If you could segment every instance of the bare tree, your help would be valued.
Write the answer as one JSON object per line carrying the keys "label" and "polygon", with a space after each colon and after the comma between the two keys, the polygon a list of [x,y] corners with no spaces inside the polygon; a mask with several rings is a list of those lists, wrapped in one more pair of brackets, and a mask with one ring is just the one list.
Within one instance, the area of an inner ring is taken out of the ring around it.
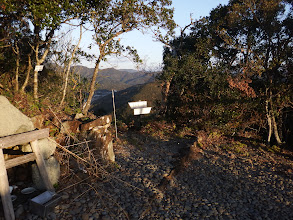
{"label": "bare tree", "polygon": [[62,107],[63,104],[65,99],[67,87],[68,87],[68,81],[70,70],[71,65],[74,59],[75,54],[80,44],[82,37],[82,24],[80,24],[80,33],[79,40],[77,44],[74,48],[71,54],[71,57],[69,61],[68,62],[66,70],[65,80],[64,85],[62,98],[60,103],[60,107]]}

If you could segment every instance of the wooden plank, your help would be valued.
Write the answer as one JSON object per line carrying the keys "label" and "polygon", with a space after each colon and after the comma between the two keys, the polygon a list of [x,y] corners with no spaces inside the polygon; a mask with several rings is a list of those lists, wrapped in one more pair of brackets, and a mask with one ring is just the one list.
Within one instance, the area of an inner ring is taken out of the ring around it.
{"label": "wooden plank", "polygon": [[11,198],[9,190],[9,185],[6,168],[5,166],[5,162],[4,158],[3,151],[4,150],[0,149],[0,196],[1,196],[4,213],[5,219],[8,220],[14,220],[15,218],[12,201]]}
{"label": "wooden plank", "polygon": [[6,169],[7,169],[23,164],[28,163],[28,162],[36,160],[36,158],[35,153],[29,153],[29,154],[21,156],[8,160],[5,161],[5,163]]}
{"label": "wooden plank", "polygon": [[47,128],[45,129],[37,130],[24,133],[17,134],[4,137],[1,137],[0,140],[0,149],[27,143],[35,140],[44,138],[49,137],[49,129]]}
{"label": "wooden plank", "polygon": [[40,152],[38,145],[38,140],[33,140],[35,141],[30,142],[32,149],[35,154],[36,158],[36,162],[42,178],[45,184],[47,190],[52,191],[54,191],[54,188],[49,179],[48,172],[47,172],[44,159],[41,153]]}

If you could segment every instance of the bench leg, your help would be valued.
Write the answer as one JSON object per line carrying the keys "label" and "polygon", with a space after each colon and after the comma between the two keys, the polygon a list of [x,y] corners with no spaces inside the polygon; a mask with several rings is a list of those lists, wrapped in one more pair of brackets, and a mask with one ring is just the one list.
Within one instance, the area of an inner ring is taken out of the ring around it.
{"label": "bench leg", "polygon": [[2,148],[1,150],[0,148],[0,193],[2,201],[3,208],[6,220],[14,220],[15,218],[13,206],[10,193],[9,190],[9,185],[7,173],[5,163],[3,152]]}
{"label": "bench leg", "polygon": [[48,172],[47,172],[44,159],[41,153],[40,152],[38,145],[38,141],[36,140],[31,142],[30,142],[32,149],[35,154],[36,158],[36,162],[42,178],[45,184],[47,190],[51,191],[55,191],[55,190],[49,179]]}

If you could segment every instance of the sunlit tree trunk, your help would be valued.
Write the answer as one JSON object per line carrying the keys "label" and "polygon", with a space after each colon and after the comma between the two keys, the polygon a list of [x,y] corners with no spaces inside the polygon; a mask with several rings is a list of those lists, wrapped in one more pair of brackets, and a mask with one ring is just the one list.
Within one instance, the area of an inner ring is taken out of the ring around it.
{"label": "sunlit tree trunk", "polygon": [[95,91],[96,81],[99,70],[99,66],[101,61],[105,58],[105,56],[115,52],[108,51],[108,53],[106,52],[106,48],[111,41],[116,37],[117,37],[123,33],[130,31],[130,29],[128,29],[116,33],[116,34],[112,36],[108,39],[102,44],[98,43],[99,47],[99,51],[100,53],[98,58],[96,61],[96,63],[93,75],[91,81],[89,93],[88,98],[85,105],[83,109],[83,114],[86,116],[90,108],[92,99]]}
{"label": "sunlit tree trunk", "polygon": [[97,61],[96,62],[96,63],[93,75],[91,81],[89,93],[85,106],[83,110],[83,114],[86,115],[87,115],[88,111],[89,111],[92,99],[94,94],[96,83],[97,76],[99,71],[99,67],[101,60],[101,55],[102,57],[101,53]]}
{"label": "sunlit tree trunk", "polygon": [[283,143],[282,142],[280,138],[277,124],[275,120],[275,118],[273,115],[272,119],[273,129],[274,127],[273,131],[274,129],[274,135],[276,139],[276,140],[279,145]]}
{"label": "sunlit tree trunk", "polygon": [[269,102],[270,101],[266,100],[266,111],[267,121],[269,129],[267,141],[269,144],[271,140],[272,130],[272,122],[269,109]]}
{"label": "sunlit tree trunk", "polygon": [[[80,109],[84,108],[83,107],[83,92],[81,86],[79,89],[79,101]],[[80,86],[81,84],[81,79],[80,72],[78,72],[78,82]]]}
{"label": "sunlit tree trunk", "polygon": [[276,140],[279,145],[282,143],[280,138],[277,124],[275,118],[275,114],[273,106],[272,95],[271,91],[270,93],[270,97],[271,113],[271,118],[273,119],[271,119],[274,135]]}
{"label": "sunlit tree trunk", "polygon": [[167,102],[168,96],[170,89],[171,82],[172,78],[171,80],[167,80],[163,82],[161,86],[162,86],[162,99],[161,101],[162,113],[165,114],[167,109]]}
{"label": "sunlit tree trunk", "polygon": [[[273,92],[269,91],[269,97],[266,101],[266,110],[267,120],[269,128],[268,138],[267,140],[269,144],[271,141],[271,137],[273,133],[278,144],[282,144],[282,142],[279,135],[278,126],[275,119],[272,97],[272,93]],[[268,95],[268,92],[267,93]]]}
{"label": "sunlit tree trunk", "polygon": [[16,43],[15,47],[12,48],[14,53],[16,54],[16,62],[15,77],[15,92],[18,92],[19,90],[19,71],[20,61],[20,57],[19,48],[17,44]]}
{"label": "sunlit tree trunk", "polygon": [[[49,51],[49,47],[50,45],[49,43],[43,54],[41,58],[40,59],[38,54],[39,52],[39,45],[36,46],[35,49],[36,62],[36,66],[38,66],[42,64],[44,62],[47,55]],[[34,89],[33,93],[34,97],[34,100],[38,102],[38,72],[35,67],[34,72]]]}
{"label": "sunlit tree trunk", "polygon": [[[33,79],[34,87],[33,94],[35,102],[36,101],[38,101],[38,70],[37,72],[35,68],[34,73],[34,81]],[[36,65],[40,65],[41,64],[37,62]]]}
{"label": "sunlit tree trunk", "polygon": [[26,73],[26,77],[24,82],[21,88],[20,92],[23,93],[25,92],[25,89],[28,84],[29,79],[31,70],[32,70],[31,57],[30,53],[28,56],[28,64]]}

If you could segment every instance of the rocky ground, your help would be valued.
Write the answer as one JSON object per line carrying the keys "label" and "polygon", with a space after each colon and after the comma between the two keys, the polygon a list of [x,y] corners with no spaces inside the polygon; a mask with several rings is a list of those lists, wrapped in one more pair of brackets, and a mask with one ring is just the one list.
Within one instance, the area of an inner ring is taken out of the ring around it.
{"label": "rocky ground", "polygon": [[[210,146],[202,150],[197,157],[184,163],[178,163],[182,158],[182,149],[188,149],[196,141],[192,139],[183,139],[162,141],[148,138],[138,142],[136,138],[132,136],[133,143],[121,141],[115,148],[116,160],[116,170],[106,176],[104,181],[84,182],[75,185],[67,189],[59,190],[63,201],[56,207],[55,212],[50,214],[46,219],[71,219],[75,220],[116,219],[227,219],[293,219],[293,163],[291,159],[261,150],[249,149],[248,154],[243,156],[215,146]],[[29,214],[19,215],[19,219],[41,219],[36,216]],[[168,176],[176,166],[181,166],[176,175]]]}

